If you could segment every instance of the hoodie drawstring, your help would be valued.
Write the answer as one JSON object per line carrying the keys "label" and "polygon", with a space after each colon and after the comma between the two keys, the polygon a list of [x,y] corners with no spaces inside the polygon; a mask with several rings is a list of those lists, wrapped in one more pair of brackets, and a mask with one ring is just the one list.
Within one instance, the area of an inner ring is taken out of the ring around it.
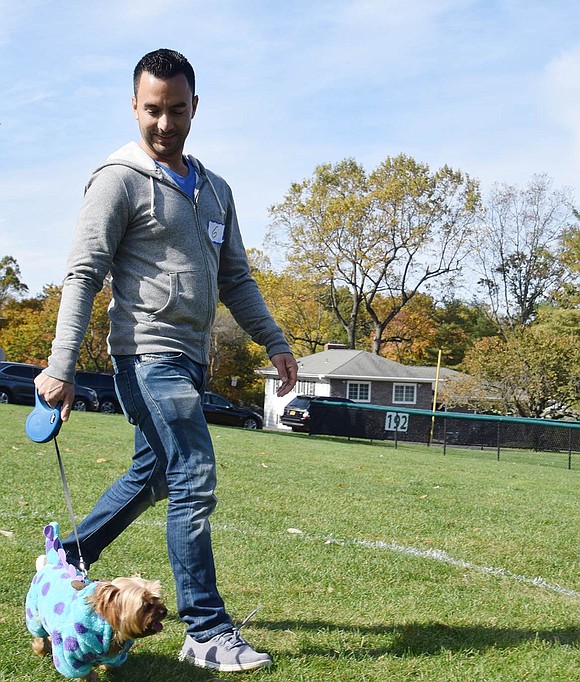
{"label": "hoodie drawstring", "polygon": [[151,217],[154,218],[155,216],[155,194],[154,181],[153,176],[149,175],[150,195],[150,208],[149,212]]}
{"label": "hoodie drawstring", "polygon": [[209,176],[210,175],[205,176],[209,183],[217,202],[221,212],[222,220],[225,222],[226,213],[223,207],[216,190]]}

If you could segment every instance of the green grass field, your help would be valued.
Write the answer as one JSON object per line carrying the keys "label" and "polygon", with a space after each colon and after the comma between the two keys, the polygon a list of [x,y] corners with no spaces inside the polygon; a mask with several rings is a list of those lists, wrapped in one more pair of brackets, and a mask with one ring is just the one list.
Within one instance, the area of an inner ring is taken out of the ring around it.
{"label": "green grass field", "polygon": [[[126,665],[102,678],[119,682],[256,679],[272,682],[385,682],[406,680],[571,682],[580,678],[580,601],[578,472],[528,464],[441,454],[425,447],[334,440],[329,438],[212,427],[219,471],[218,508],[213,517],[214,544],[220,589],[236,622],[261,603],[263,607],[243,631],[254,645],[273,654],[275,666],[259,673],[216,675],[176,661],[183,639],[183,626],[175,616],[175,593],[165,547],[165,502],[148,511],[107,550],[90,572],[93,579],[136,573],[163,581],[170,613],[162,634],[136,643]],[[49,661],[33,656],[24,622],[23,605],[37,555],[43,551],[42,527],[56,519],[64,532],[70,528],[53,444],[36,445],[26,438],[23,425],[30,408],[1,405],[0,414],[0,681],[62,680]],[[132,447],[132,429],[121,416],[74,413],[58,438],[78,519],[88,512],[98,495],[127,467]]]}

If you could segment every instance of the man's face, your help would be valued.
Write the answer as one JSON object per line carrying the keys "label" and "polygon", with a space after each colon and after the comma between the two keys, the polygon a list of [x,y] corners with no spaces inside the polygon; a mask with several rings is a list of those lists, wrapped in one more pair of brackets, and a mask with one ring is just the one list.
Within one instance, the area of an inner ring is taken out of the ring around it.
{"label": "man's face", "polygon": [[198,97],[193,95],[185,75],[180,74],[169,79],[159,79],[147,72],[142,72],[136,97],[131,98],[135,117],[138,121],[142,139],[141,146],[156,160],[169,163],[180,163],[186,139],[197,107]]}

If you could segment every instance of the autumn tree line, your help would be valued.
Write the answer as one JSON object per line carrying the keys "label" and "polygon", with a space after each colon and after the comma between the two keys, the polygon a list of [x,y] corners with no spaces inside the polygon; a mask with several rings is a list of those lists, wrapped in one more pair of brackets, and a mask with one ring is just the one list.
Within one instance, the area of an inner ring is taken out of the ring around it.
{"label": "autumn tree line", "polygon": [[[519,416],[580,418],[580,220],[570,188],[557,188],[547,175],[534,175],[524,187],[498,183],[483,197],[477,180],[446,165],[436,170],[402,153],[386,159],[369,173],[354,158],[318,166],[310,178],[292,184],[281,202],[270,208],[270,223],[263,250],[248,250],[251,269],[273,314],[298,357],[318,352],[329,342],[338,342],[410,365],[435,365],[440,351],[443,365],[461,371],[464,377],[446,384],[440,398],[449,409],[459,406]],[[62,288],[48,284],[40,296],[29,298],[16,261],[8,255],[0,260],[0,345],[10,360],[44,364],[49,353]],[[236,324],[227,310],[219,303],[212,335],[208,385],[214,390],[248,404],[261,404],[263,387],[254,370],[268,363],[267,357]],[[106,345],[111,288],[107,281],[98,295],[79,361],[79,370],[111,371]]]}

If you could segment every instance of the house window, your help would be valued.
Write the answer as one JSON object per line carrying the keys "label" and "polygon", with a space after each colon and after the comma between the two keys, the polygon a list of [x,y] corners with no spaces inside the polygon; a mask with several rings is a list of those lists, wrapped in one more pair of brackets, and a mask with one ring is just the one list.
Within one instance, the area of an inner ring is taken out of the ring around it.
{"label": "house window", "polygon": [[358,383],[352,382],[348,382],[347,389],[347,396],[348,398],[357,402],[370,402],[370,392],[371,394],[370,386],[370,382],[362,382]]}
{"label": "house window", "polygon": [[[315,395],[316,393],[315,387],[317,382],[309,381],[301,381],[297,381],[297,382],[293,390],[293,392],[299,395]],[[281,385],[281,381],[278,379],[270,379],[270,394],[276,395],[278,390]]]}
{"label": "house window", "polygon": [[393,403],[416,404],[416,384],[393,384]]}
{"label": "house window", "polygon": [[297,381],[295,389],[294,389],[297,394],[310,395],[315,395],[315,382],[311,381],[305,381],[299,380],[301,381]]}

